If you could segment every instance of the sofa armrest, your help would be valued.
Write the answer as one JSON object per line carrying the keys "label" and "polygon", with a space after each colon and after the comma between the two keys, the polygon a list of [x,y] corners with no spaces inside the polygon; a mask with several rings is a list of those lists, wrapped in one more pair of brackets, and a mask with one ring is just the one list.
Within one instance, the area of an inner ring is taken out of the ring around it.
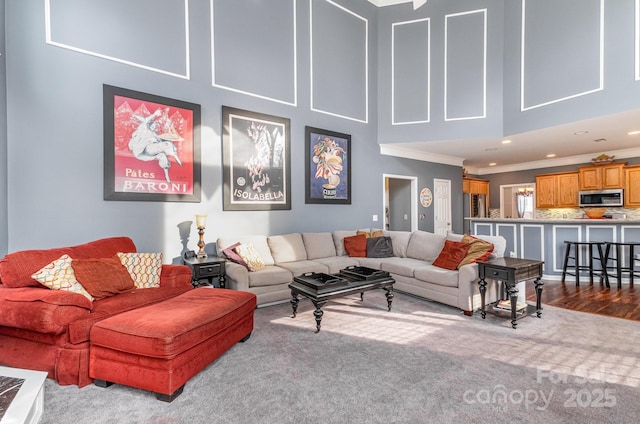
{"label": "sofa armrest", "polygon": [[160,284],[161,287],[174,287],[191,286],[192,278],[192,273],[190,268],[186,265],[172,264],[163,264],[161,269]]}
{"label": "sofa armrest", "polygon": [[249,291],[249,272],[246,267],[236,263],[229,261],[227,261],[225,265],[226,276],[227,278],[226,287],[230,289],[244,291]]}

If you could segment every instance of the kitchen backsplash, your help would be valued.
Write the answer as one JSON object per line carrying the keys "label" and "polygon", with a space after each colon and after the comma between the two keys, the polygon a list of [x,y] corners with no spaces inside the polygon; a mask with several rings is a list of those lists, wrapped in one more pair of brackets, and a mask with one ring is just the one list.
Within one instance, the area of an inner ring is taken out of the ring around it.
{"label": "kitchen backsplash", "polygon": [[[582,209],[572,208],[558,208],[554,209],[535,209],[535,219],[548,219],[552,220],[565,219],[578,219],[586,217]],[[625,214],[625,219],[640,220],[640,209],[636,208],[607,208],[606,215],[615,214]],[[493,218],[497,219],[500,218],[500,209],[496,208],[489,209],[489,218]]]}

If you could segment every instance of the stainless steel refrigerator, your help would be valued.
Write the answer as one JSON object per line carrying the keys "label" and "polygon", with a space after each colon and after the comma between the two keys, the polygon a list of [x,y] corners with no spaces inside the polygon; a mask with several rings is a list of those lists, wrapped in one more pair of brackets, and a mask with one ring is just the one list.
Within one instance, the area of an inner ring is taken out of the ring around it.
{"label": "stainless steel refrigerator", "polygon": [[[464,217],[467,218],[484,218],[489,216],[487,197],[485,194],[474,194],[466,193],[463,197]],[[463,227],[465,233],[470,234],[470,224],[468,219],[465,219]]]}

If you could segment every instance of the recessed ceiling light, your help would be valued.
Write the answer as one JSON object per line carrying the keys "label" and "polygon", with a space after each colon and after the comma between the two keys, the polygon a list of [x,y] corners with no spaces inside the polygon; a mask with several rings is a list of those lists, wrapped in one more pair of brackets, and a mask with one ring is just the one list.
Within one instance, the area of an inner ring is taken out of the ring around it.
{"label": "recessed ceiling light", "polygon": [[504,140],[500,143],[505,144],[509,144],[513,141],[508,139],[506,140]]}
{"label": "recessed ceiling light", "polygon": [[557,155],[555,154],[551,153],[553,154],[547,154],[546,157],[551,158],[555,157]]}
{"label": "recessed ceiling light", "polygon": [[628,132],[628,135],[636,135],[640,134],[640,130],[634,130],[636,131],[632,131]]}
{"label": "recessed ceiling light", "polygon": [[489,166],[496,166],[496,163],[494,162],[490,163],[489,162]]}
{"label": "recessed ceiling light", "polygon": [[582,131],[578,131],[574,132],[574,135],[582,135],[587,134],[590,132],[588,131],[584,130]]}

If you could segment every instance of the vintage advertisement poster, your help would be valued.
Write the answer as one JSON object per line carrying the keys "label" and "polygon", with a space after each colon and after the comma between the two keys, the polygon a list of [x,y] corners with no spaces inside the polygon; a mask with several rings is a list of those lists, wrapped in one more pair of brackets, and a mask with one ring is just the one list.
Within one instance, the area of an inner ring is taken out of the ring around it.
{"label": "vintage advertisement poster", "polygon": [[305,203],[312,204],[316,203],[335,204],[351,204],[351,164],[350,160],[351,154],[350,147],[351,135],[310,127],[305,127],[306,138],[306,180]]}
{"label": "vintage advertisement poster", "polygon": [[290,132],[288,119],[223,107],[224,210],[261,210],[290,209],[291,205],[290,195],[289,156]]}
{"label": "vintage advertisement poster", "polygon": [[109,200],[176,200],[199,201],[199,139],[196,125],[199,121],[199,106],[142,93],[120,92],[116,89],[107,94],[110,111],[109,119],[111,127],[105,141],[105,157],[113,157],[105,162],[105,197]]}

